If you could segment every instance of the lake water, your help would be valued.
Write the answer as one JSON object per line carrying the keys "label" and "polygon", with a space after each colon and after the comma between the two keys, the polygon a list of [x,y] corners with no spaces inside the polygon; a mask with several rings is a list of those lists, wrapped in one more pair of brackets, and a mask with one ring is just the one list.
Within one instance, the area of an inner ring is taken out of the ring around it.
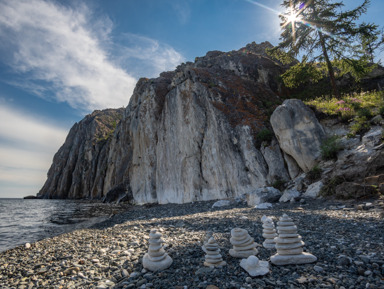
{"label": "lake water", "polygon": [[46,200],[34,199],[30,200],[18,199],[0,199],[0,252],[26,243],[30,243],[77,229],[88,227],[98,222],[105,220],[111,213],[113,209],[111,205],[86,201],[64,200]]}

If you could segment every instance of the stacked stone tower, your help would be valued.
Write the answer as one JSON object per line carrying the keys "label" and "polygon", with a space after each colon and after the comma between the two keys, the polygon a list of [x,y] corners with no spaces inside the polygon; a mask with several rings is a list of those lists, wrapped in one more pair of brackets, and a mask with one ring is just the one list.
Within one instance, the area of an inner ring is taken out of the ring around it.
{"label": "stacked stone tower", "polygon": [[279,220],[277,224],[278,236],[274,240],[276,244],[275,246],[277,251],[277,253],[271,257],[271,262],[276,265],[300,264],[313,263],[318,259],[312,254],[303,252],[304,243],[301,236],[297,234],[297,228],[289,217],[285,213]]}
{"label": "stacked stone tower", "polygon": [[235,228],[231,230],[231,236],[230,241],[234,248],[229,250],[229,254],[233,257],[240,258],[246,258],[252,255],[255,255],[259,252],[256,248],[256,244],[245,229],[237,228]]}
{"label": "stacked stone tower", "polygon": [[145,254],[143,258],[143,267],[151,271],[157,271],[166,269],[171,266],[173,261],[171,257],[167,254],[162,246],[163,241],[161,238],[162,234],[155,229],[151,229],[149,236],[149,248],[148,253]]}

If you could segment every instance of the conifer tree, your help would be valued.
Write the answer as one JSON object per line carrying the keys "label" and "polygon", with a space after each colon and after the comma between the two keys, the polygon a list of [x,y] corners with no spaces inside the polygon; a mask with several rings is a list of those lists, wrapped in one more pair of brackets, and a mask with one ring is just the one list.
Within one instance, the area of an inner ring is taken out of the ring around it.
{"label": "conifer tree", "polygon": [[279,44],[271,53],[278,56],[277,50],[282,50],[294,57],[303,52],[303,58],[307,64],[320,63],[324,63],[329,76],[333,93],[337,97],[341,96],[336,83],[334,67],[332,62],[341,62],[357,75],[367,72],[367,66],[368,62],[364,48],[361,42],[363,34],[367,43],[370,43],[374,34],[377,33],[377,26],[370,24],[358,25],[356,22],[361,15],[366,12],[371,0],[364,0],[361,5],[351,10],[343,10],[344,5],[342,1],[337,2],[330,0],[284,0],[281,5],[287,10],[280,16],[282,31]]}

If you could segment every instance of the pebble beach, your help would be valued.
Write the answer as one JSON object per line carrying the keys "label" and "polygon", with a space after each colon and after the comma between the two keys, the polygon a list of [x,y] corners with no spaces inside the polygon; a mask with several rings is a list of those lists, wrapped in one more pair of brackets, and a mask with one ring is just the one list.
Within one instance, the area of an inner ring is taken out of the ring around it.
{"label": "pebble beach", "polygon": [[[229,206],[211,208],[215,201],[201,202],[178,205],[127,206],[125,211],[116,214],[90,228],[75,231],[21,246],[0,253],[0,288],[173,288],[177,289],[192,288],[214,289],[237,288],[384,288],[384,199],[363,202],[344,202],[313,200],[299,203],[275,204],[271,209],[261,210],[248,207],[241,201],[232,201]],[[258,244],[258,259],[267,261],[276,253],[274,249],[266,249],[260,245],[263,243],[261,217],[265,215],[273,217],[275,222],[285,213],[294,221],[305,244],[304,251],[309,252],[317,257],[317,261],[313,264],[277,266],[270,264],[270,273],[261,277],[252,277],[239,266],[241,259],[231,257],[228,252],[232,247],[229,240],[231,228],[245,228]],[[155,272],[148,271],[142,267],[142,259],[148,248],[148,234],[154,228],[161,232],[165,250],[173,260],[172,266],[163,271]],[[219,268],[203,266],[205,254],[201,248],[205,233],[212,230],[226,265]]]}

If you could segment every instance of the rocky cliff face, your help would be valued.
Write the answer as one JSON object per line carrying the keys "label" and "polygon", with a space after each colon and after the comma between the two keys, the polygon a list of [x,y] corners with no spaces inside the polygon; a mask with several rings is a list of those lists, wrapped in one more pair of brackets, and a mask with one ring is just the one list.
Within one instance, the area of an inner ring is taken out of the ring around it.
{"label": "rocky cliff face", "polygon": [[271,44],[265,43],[258,45],[253,43],[240,50],[227,53],[216,51],[210,52],[204,57],[196,58],[195,62],[180,65],[175,71],[163,73],[157,79],[140,79],[119,123],[111,136],[107,138],[114,128],[111,124],[120,116],[121,110],[108,110],[91,114],[72,128],[64,145],[55,156],[47,181],[39,193],[40,198],[101,198],[110,193],[117,197],[128,196],[134,203],[181,203],[238,196],[265,185],[271,184],[279,178],[288,179],[296,166],[294,158],[290,159],[290,171],[286,170],[285,160],[277,142],[273,141],[270,146],[266,143],[261,150],[258,133],[269,126],[268,117],[280,101],[280,96],[285,93],[277,80],[285,68],[267,57],[264,51]]}
{"label": "rocky cliff face", "polygon": [[83,120],[73,126],[70,131],[64,144],[54,156],[53,163],[48,172],[48,177],[46,182],[38,194],[38,197],[51,198],[67,198],[71,199],[88,198],[100,198],[103,196],[102,192],[104,179],[101,175],[105,174],[108,154],[108,139],[110,139],[117,125],[121,120],[124,109],[109,109],[101,111],[95,111],[91,114],[86,116]]}

